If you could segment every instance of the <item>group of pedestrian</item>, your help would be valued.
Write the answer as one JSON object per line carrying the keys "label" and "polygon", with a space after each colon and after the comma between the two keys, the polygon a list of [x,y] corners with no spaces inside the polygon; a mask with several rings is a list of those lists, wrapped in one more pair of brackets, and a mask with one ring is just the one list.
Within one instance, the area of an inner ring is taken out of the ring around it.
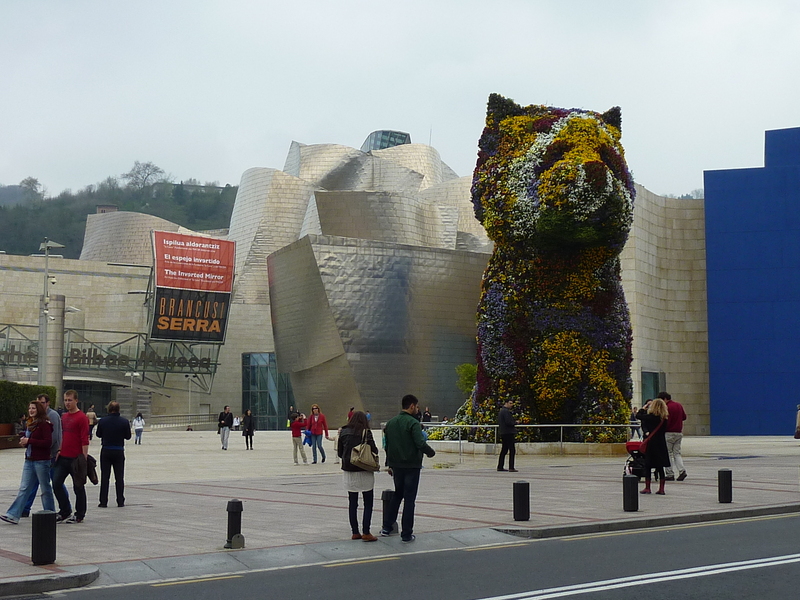
{"label": "group of pedestrian", "polygon": [[[681,453],[683,423],[687,417],[681,404],[673,400],[668,392],[660,392],[656,399],[649,400],[641,409],[631,413],[632,437],[636,434],[640,423],[645,435],[643,442],[647,473],[642,494],[651,494],[652,473],[654,472],[659,483],[658,495],[665,495],[665,481],[684,481],[687,476]],[[513,400],[506,400],[498,414],[498,431],[501,441],[501,450],[496,471],[518,472],[515,468],[515,452],[516,422],[511,411],[514,405]],[[507,455],[509,459],[509,468],[505,469],[505,459]],[[639,439],[644,436],[639,429]]]}
{"label": "group of pedestrian", "polygon": [[[385,537],[392,535],[401,504],[403,505],[400,533],[402,542],[412,542],[415,538],[413,531],[415,503],[419,485],[423,454],[432,457],[436,452],[428,445],[420,423],[419,401],[414,395],[407,395],[402,398],[400,413],[386,423],[383,434],[386,472],[393,478],[394,490],[388,509],[384,512],[380,535]],[[348,495],[348,515],[352,534],[350,539],[368,542],[376,541],[377,537],[370,532],[374,500],[374,473],[377,468],[379,451],[371,430],[367,413],[351,409],[347,424],[339,430],[337,452],[342,461],[343,483]],[[362,444],[366,444],[375,458],[375,468],[369,468],[353,463],[353,451]],[[359,493],[363,500],[363,512],[360,524],[358,518]]]}
{"label": "group of pedestrian", "polygon": [[222,450],[228,451],[229,438],[231,430],[241,430],[246,443],[246,450],[253,450],[253,440],[255,429],[255,418],[252,414],[251,410],[247,409],[241,419],[233,415],[229,405],[225,405],[222,412],[218,415],[218,433],[221,437]]}
{"label": "group of pedestrian", "polygon": [[644,487],[640,493],[650,495],[653,470],[660,484],[656,495],[665,495],[665,481],[684,481],[687,476],[681,453],[683,423],[687,417],[681,404],[673,400],[668,392],[660,392],[655,399],[650,400],[635,414],[645,434],[642,442],[645,446],[644,450],[646,474]]}
{"label": "group of pedestrian", "polygon": [[[0,520],[17,525],[20,519],[29,516],[37,494],[40,490],[42,505],[45,510],[57,511],[56,521],[64,523],[83,523],[87,510],[86,481],[88,477],[94,482],[94,460],[89,454],[90,431],[94,429],[87,414],[78,408],[78,392],[68,389],[63,396],[64,411],[61,415],[50,407],[50,398],[43,393],[29,404],[25,431],[20,439],[20,446],[26,449],[19,493],[6,513],[0,516]],[[92,433],[102,440],[100,459],[101,478],[98,508],[107,507],[111,472],[114,472],[117,506],[124,507],[124,442],[131,439],[131,427],[129,421],[121,417],[119,403],[112,401],[107,406],[108,415],[96,421],[96,430]],[[75,502],[74,510],[65,484],[67,477],[71,478]]]}
{"label": "group of pedestrian", "polygon": [[[350,407],[347,423],[332,438],[325,415],[317,404],[312,404],[310,417],[291,408],[287,421],[292,434],[294,463],[299,465],[298,456],[308,465],[303,438],[307,437],[312,449],[312,464],[317,463],[319,456],[324,464],[326,456],[322,443],[323,438],[334,441],[337,456],[341,459],[344,488],[348,495],[348,514],[352,540],[376,541],[377,537],[371,531],[374,496],[375,471],[379,469],[378,460],[379,450],[370,427],[370,414]],[[416,397],[408,395],[402,398],[400,413],[386,424],[383,435],[385,457],[384,464],[394,483],[394,491],[388,510],[384,513],[380,534],[384,536],[392,535],[401,503],[403,507],[400,534],[402,542],[412,542],[415,538],[413,532],[415,503],[419,482],[423,455],[434,456],[435,451],[428,445],[420,423],[423,417]],[[365,443],[375,458],[374,468],[367,468],[352,461],[354,449]],[[358,519],[359,495],[363,503],[362,518]]]}

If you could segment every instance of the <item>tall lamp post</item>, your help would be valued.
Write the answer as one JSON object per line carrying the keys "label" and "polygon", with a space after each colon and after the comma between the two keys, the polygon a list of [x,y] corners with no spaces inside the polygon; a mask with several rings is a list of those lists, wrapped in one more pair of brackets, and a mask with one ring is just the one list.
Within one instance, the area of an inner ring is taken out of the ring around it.
{"label": "tall lamp post", "polygon": [[130,399],[131,405],[130,409],[134,415],[138,410],[138,402],[135,401],[134,389],[133,386],[134,378],[142,375],[138,372],[134,371],[125,372],[125,376],[130,378]]}
{"label": "tall lamp post", "polygon": [[192,382],[198,378],[197,374],[190,375],[185,373],[185,377],[187,380],[189,405],[188,409],[191,413],[192,407],[192,403],[191,399],[192,395]]}
{"label": "tall lamp post", "polygon": [[[43,288],[43,293],[41,304],[38,362],[38,375],[37,382],[41,385],[55,384],[60,396],[62,384],[62,376],[58,377],[59,381],[50,381],[51,375],[51,366],[54,361],[50,351],[59,352],[58,361],[60,363],[63,352],[63,336],[57,336],[61,339],[62,347],[50,349],[48,331],[49,321],[55,321],[56,317],[51,314],[50,305],[51,299],[48,284],[55,284],[55,278],[51,278],[49,274],[49,255],[51,250],[66,247],[45,237],[39,248],[40,251],[44,251],[45,261]],[[62,333],[63,333],[63,309],[60,313]]]}
{"label": "tall lamp post", "polygon": [[130,384],[131,394],[133,391],[133,381],[134,377],[139,377],[141,374],[138,372],[130,371],[132,372],[126,372],[125,375],[126,377],[130,377]]}

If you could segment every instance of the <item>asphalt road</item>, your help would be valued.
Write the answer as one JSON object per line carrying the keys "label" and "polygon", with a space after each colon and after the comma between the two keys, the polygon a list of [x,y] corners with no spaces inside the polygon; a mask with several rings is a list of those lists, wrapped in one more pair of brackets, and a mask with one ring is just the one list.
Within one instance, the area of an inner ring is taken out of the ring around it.
{"label": "asphalt road", "polygon": [[71,599],[184,599],[257,598],[349,600],[360,597],[378,597],[382,599],[495,600],[561,598],[580,597],[588,600],[667,599],[683,598],[724,599],[797,599],[800,586],[800,516],[791,515],[536,541],[518,539],[504,545],[441,551],[416,550],[421,546],[403,546],[404,553],[367,560],[334,562],[324,564],[238,574],[230,576],[108,588],[90,588],[50,594]]}

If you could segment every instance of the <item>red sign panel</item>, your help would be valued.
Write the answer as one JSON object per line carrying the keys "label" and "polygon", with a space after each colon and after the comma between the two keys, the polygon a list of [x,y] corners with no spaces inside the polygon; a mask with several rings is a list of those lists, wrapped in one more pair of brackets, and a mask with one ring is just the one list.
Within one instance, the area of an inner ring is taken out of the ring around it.
{"label": "red sign panel", "polygon": [[158,231],[154,231],[155,270],[155,283],[157,288],[167,288],[230,293],[232,289],[235,260],[235,242],[205,237]]}
{"label": "red sign panel", "polygon": [[153,231],[155,259],[155,282],[156,292],[150,338],[156,340],[184,341],[207,343],[224,343],[227,315],[232,289],[235,260],[235,242],[212,238],[159,231]]}

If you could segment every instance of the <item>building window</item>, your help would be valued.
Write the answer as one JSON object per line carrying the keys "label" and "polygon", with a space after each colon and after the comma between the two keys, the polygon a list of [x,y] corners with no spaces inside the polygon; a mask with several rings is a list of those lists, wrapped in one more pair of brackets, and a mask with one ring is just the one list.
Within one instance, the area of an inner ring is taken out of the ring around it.
{"label": "building window", "polygon": [[295,404],[288,374],[278,372],[276,358],[274,353],[244,353],[242,357],[242,411],[251,410],[256,422],[256,430],[279,430],[286,429],[288,408]]}
{"label": "building window", "polygon": [[364,142],[361,147],[361,151],[366,152],[373,150],[378,150],[411,143],[411,138],[408,133],[389,130],[380,130],[371,133]]}

